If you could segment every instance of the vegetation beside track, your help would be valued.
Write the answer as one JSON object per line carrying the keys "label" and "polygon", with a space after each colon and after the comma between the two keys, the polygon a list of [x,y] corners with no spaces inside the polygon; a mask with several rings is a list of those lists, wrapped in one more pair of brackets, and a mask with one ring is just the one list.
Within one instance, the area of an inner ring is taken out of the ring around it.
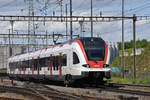
{"label": "vegetation beside track", "polygon": [[[137,47],[140,48],[138,47],[143,47],[144,50],[143,50],[141,54],[136,56],[136,70],[137,74],[144,74],[149,73],[150,75],[150,42],[146,42],[146,43],[144,42],[143,45]],[[125,70],[127,70],[130,72],[128,73],[133,73],[133,56],[129,56],[125,56]],[[112,62],[111,66],[121,66],[121,56],[118,56],[120,57],[118,57]],[[132,53],[133,49],[134,48],[129,48],[129,46],[127,46],[128,48],[126,49],[125,47],[125,52],[128,52],[129,55]],[[121,46],[120,48],[120,52],[119,50],[120,55],[121,55]],[[144,41],[145,41],[146,40],[141,40]]]}
{"label": "vegetation beside track", "polygon": [[[128,73],[125,73],[125,78],[123,79],[122,80],[121,73],[116,75],[112,75],[112,77],[110,81],[113,82],[124,83],[131,84],[135,83],[137,84],[150,85],[150,42],[148,42],[145,40],[141,40],[141,43],[140,41],[136,41],[138,42],[137,47],[138,48],[142,48],[144,49],[140,55],[136,56],[136,69],[137,77],[135,81],[133,78],[133,56],[129,56],[125,56],[125,71]],[[131,42],[127,42],[125,48],[125,52],[128,52],[129,55],[131,54],[133,49],[131,43],[132,45],[132,40]],[[121,56],[117,57],[112,63],[111,66],[116,66],[114,67],[121,66]],[[119,43],[119,50],[120,48],[119,54],[121,55],[122,51],[121,50],[121,43]]]}
{"label": "vegetation beside track", "polygon": [[137,78],[135,81],[134,79],[130,77],[126,77],[123,79],[124,78],[117,76],[119,77],[116,76],[114,77],[113,77],[108,81],[118,83],[132,84],[137,84],[146,85],[150,85],[150,81],[149,78]]}

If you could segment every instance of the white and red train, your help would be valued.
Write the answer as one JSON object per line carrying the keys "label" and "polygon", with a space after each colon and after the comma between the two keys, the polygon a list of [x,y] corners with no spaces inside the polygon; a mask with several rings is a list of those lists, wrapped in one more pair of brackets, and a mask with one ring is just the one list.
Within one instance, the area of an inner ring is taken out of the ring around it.
{"label": "white and red train", "polygon": [[69,82],[76,80],[89,79],[97,79],[101,81],[104,78],[110,78],[110,70],[109,65],[110,55],[109,51],[108,46],[104,40],[100,38],[94,38],[86,37],[84,38],[80,38],[68,41],[64,43],[60,44],[36,51],[26,53],[10,57],[8,60],[9,66],[7,71],[9,75],[10,78],[19,79],[31,80],[35,79],[48,80],[55,80],[64,81],[66,85],[70,83]]}

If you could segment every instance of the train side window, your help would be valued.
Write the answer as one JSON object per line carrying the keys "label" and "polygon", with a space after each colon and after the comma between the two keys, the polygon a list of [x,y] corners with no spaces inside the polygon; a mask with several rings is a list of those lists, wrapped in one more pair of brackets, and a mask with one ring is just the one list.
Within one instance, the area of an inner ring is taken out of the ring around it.
{"label": "train side window", "polygon": [[46,58],[45,59],[45,66],[48,67],[49,67],[50,63],[50,58],[48,57]]}
{"label": "train side window", "polygon": [[25,62],[25,68],[29,68],[29,60],[28,60],[26,61]]}
{"label": "train side window", "polygon": [[45,58],[41,58],[40,60],[39,58],[39,63],[40,67],[45,67]]}
{"label": "train side window", "polygon": [[29,60],[29,68],[32,68],[32,60]]}
{"label": "train side window", "polygon": [[59,56],[54,56],[53,63],[54,70],[58,70],[59,62],[58,63],[59,59]]}
{"label": "train side window", "polygon": [[18,67],[18,62],[16,62],[15,69],[19,68]]}
{"label": "train side window", "polygon": [[37,70],[38,66],[37,67],[38,63],[38,60],[36,58],[34,61],[34,70]]}
{"label": "train side window", "polygon": [[19,70],[21,66],[21,62],[20,60],[18,67]]}
{"label": "train side window", "polygon": [[73,53],[73,64],[78,64],[79,62],[80,64],[79,59],[76,53],[74,51]]}
{"label": "train side window", "polygon": [[22,63],[22,68],[21,68],[23,72],[25,65],[26,67],[26,64],[24,60]]}
{"label": "train side window", "polygon": [[56,63],[56,59],[54,55],[53,57],[53,69],[55,70]]}
{"label": "train side window", "polygon": [[41,70],[41,68],[40,59],[37,59],[37,69],[40,70]]}
{"label": "train side window", "polygon": [[58,70],[59,68],[59,56],[53,56],[53,68],[54,70]]}
{"label": "train side window", "polygon": [[60,69],[59,68],[59,56],[56,56],[56,70]]}
{"label": "train side window", "polygon": [[62,57],[62,66],[67,66],[67,55],[65,53]]}

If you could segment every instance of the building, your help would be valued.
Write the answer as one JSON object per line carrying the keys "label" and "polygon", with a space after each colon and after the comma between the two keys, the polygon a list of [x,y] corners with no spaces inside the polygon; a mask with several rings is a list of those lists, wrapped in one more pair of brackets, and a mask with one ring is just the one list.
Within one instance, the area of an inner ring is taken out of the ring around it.
{"label": "building", "polygon": [[10,47],[6,45],[0,45],[0,69],[5,68],[7,68],[8,64],[7,63],[7,59],[12,55],[14,55],[22,53],[26,50],[27,46],[23,45],[13,45],[11,50],[10,48],[9,50]]}

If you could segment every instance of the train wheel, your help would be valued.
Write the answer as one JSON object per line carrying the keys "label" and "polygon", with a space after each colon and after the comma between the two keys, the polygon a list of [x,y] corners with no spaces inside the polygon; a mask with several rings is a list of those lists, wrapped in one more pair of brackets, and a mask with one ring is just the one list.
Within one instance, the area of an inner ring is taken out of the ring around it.
{"label": "train wheel", "polygon": [[111,78],[111,73],[110,72],[106,72],[105,75],[106,78],[109,79]]}
{"label": "train wheel", "polygon": [[65,76],[65,80],[64,81],[65,87],[69,87],[67,86],[71,85],[72,80],[72,76],[68,74],[68,75]]}

